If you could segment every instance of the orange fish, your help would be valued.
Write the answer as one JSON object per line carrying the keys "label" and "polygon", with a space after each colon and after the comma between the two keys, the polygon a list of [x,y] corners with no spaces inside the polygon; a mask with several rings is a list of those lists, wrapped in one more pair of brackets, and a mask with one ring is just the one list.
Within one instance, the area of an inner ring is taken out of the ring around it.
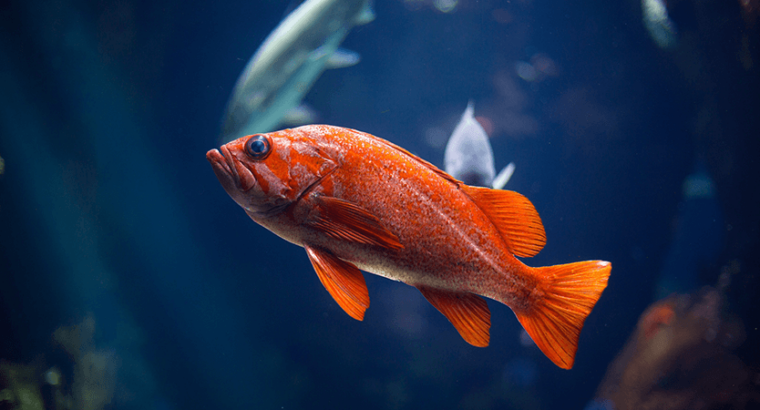
{"label": "orange fish", "polygon": [[590,261],[538,268],[528,267],[515,257],[533,257],[544,247],[545,232],[538,213],[528,199],[516,192],[468,186],[396,145],[363,132],[329,125],[311,125],[269,133],[246,136],[209,151],[206,156],[224,189],[254,221],[291,243],[304,247],[320,281],[345,312],[360,321],[369,305],[368,291],[360,269],[416,287],[431,304],[447,317],[467,343],[483,348],[489,344],[490,312],[483,296],[508,305],[542,352],[559,367],[571,369],[582,325],[606,286],[612,264],[604,261]]}

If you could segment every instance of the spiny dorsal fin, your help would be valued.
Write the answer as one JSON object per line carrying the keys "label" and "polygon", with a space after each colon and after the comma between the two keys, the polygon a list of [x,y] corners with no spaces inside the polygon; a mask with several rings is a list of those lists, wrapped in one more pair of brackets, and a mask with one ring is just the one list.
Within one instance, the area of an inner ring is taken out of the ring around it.
{"label": "spiny dorsal fin", "polygon": [[396,150],[409,157],[413,160],[428,168],[429,169],[448,181],[458,186],[463,185],[462,182],[456,179],[444,171],[440,169],[431,163],[411,153],[405,149],[390,142],[386,140],[373,136],[374,135],[363,133],[373,138],[377,141],[391,148]]}
{"label": "spiny dorsal fin", "polygon": [[469,293],[456,293],[423,286],[416,286],[427,300],[451,322],[466,342],[477,347],[488,347],[490,337],[489,333],[490,325],[490,311],[485,300],[477,295]]}
{"label": "spiny dorsal fin", "polygon": [[365,280],[360,270],[352,264],[336,257],[330,253],[321,249],[305,245],[306,252],[322,284],[334,299],[348,315],[357,320],[363,320],[364,314],[369,305],[369,298]]}
{"label": "spiny dorsal fin", "polygon": [[507,190],[500,190],[462,185],[464,191],[483,211],[494,224],[507,244],[508,247],[513,254],[520,257],[532,257],[539,253],[546,243],[545,231],[538,213],[530,201],[524,196],[516,192]]}

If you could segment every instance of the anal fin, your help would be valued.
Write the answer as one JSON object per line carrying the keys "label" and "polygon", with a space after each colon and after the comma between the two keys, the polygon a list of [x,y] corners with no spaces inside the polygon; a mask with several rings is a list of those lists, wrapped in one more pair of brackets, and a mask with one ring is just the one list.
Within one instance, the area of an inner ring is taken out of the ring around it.
{"label": "anal fin", "polygon": [[490,311],[485,300],[477,295],[469,293],[458,293],[422,286],[416,286],[427,300],[451,322],[466,342],[477,347],[487,347],[490,339]]}
{"label": "anal fin", "polygon": [[364,314],[369,305],[369,298],[365,280],[360,270],[352,264],[342,260],[325,250],[305,245],[306,252],[322,284],[343,310],[354,319],[363,320]]}

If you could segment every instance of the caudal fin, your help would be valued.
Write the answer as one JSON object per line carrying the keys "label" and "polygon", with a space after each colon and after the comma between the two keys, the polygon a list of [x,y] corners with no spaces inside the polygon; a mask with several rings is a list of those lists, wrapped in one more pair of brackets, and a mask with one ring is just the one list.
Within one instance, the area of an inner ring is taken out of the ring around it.
{"label": "caudal fin", "polygon": [[544,354],[558,366],[569,370],[573,365],[579,337],[584,322],[606,287],[612,264],[605,261],[586,261],[532,269],[537,276],[541,292],[536,292],[540,295],[528,309],[515,311],[517,318],[536,344]]}

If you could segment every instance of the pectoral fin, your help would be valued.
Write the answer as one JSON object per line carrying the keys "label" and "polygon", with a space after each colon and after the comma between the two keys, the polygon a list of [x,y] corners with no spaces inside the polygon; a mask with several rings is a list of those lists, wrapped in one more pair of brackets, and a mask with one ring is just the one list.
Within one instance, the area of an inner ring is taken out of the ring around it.
{"label": "pectoral fin", "polygon": [[490,311],[485,300],[479,296],[471,293],[457,293],[421,286],[416,286],[425,298],[451,322],[466,342],[477,347],[488,347],[490,337],[489,333],[490,325]]}
{"label": "pectoral fin", "polygon": [[325,68],[330,69],[343,68],[352,66],[358,64],[360,60],[360,55],[357,53],[346,49],[338,48],[329,56],[325,65]]}
{"label": "pectoral fin", "polygon": [[363,320],[364,314],[369,305],[369,298],[365,280],[360,270],[352,264],[342,260],[327,251],[306,245],[304,247],[315,270],[321,282],[334,299],[348,315],[358,320]]}
{"label": "pectoral fin", "polygon": [[320,229],[326,234],[332,237],[358,243],[375,245],[391,249],[401,249],[405,247],[399,242],[398,237],[385,227],[378,218],[363,208],[353,203],[334,197],[321,196],[315,199],[317,214],[316,219],[307,223],[311,226]]}

